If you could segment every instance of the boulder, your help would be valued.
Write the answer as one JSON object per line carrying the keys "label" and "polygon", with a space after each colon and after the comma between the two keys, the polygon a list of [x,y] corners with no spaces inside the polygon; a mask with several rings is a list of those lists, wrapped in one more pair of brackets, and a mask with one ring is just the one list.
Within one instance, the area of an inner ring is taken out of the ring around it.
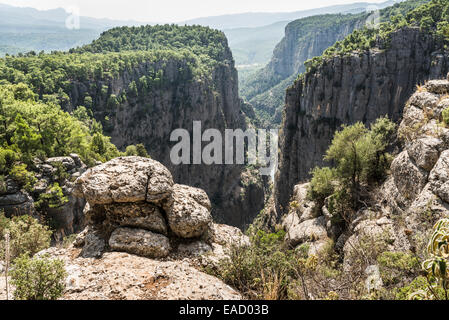
{"label": "boulder", "polygon": [[[105,250],[106,244],[104,240],[98,232],[92,229],[88,229],[88,230],[85,234],[84,240],[82,241],[84,245],[82,250],[80,256],[84,258],[100,258]],[[81,243],[81,238],[77,240]]]}
{"label": "boulder", "polygon": [[185,255],[192,256],[200,256],[207,253],[212,251],[213,250],[211,246],[206,243],[202,241],[196,241],[191,243],[181,244],[178,247],[178,253]]}
{"label": "boulder", "polygon": [[18,183],[14,180],[9,178],[4,181],[2,181],[0,190],[0,194],[1,196],[5,195],[12,194],[16,193],[20,191],[20,187]]}
{"label": "boulder", "polygon": [[117,251],[124,252],[150,258],[163,258],[169,255],[171,248],[170,243],[168,238],[162,235],[154,233],[150,231],[140,229],[128,228],[117,228],[112,234],[109,240],[109,245],[112,250]]}
{"label": "boulder", "polygon": [[4,213],[6,217],[28,215],[35,216],[35,209],[34,202],[31,196],[27,193],[22,191],[18,191],[17,193],[2,195],[4,196],[0,196],[0,210]]}
{"label": "boulder", "polygon": [[429,179],[431,188],[433,192],[441,198],[445,202],[449,203],[449,150],[445,150],[441,155],[437,163],[431,173]]}
{"label": "boulder", "polygon": [[315,207],[315,203],[307,199],[308,193],[309,183],[305,183],[307,184],[302,184],[294,186],[293,199],[297,204],[297,208],[291,208],[291,210],[295,212],[298,216],[301,222],[312,219],[316,218],[319,211]]}
{"label": "boulder", "polygon": [[354,229],[352,235],[348,238],[343,247],[344,259],[343,267],[345,271],[349,271],[354,267],[358,267],[357,262],[364,253],[361,249],[364,248],[371,248],[384,251],[393,251],[395,247],[395,243],[397,239],[393,221],[390,220],[385,217],[375,220],[365,220],[359,223]]}
{"label": "boulder", "polygon": [[62,164],[67,171],[70,171],[76,168],[76,164],[74,159],[71,157],[56,157],[54,158],[50,158],[46,160],[46,164],[53,166],[58,163]]}
{"label": "boulder", "polygon": [[124,203],[144,201],[154,203],[158,203],[170,196],[174,184],[172,176],[168,169],[158,162],[151,159],[139,157],[121,157],[113,160],[90,169],[76,180],[74,192],[76,196],[84,198],[92,205],[99,204]]}
{"label": "boulder", "polygon": [[[449,82],[446,80],[430,80],[424,85],[424,89],[432,93],[439,94],[448,94],[449,92]],[[428,106],[428,104],[425,105]]]}
{"label": "boulder", "polygon": [[430,92],[422,91],[423,92],[418,92],[411,96],[409,100],[409,104],[423,110],[430,108],[429,109],[436,107],[436,106],[439,101],[439,97],[435,95]]}
{"label": "boulder", "polygon": [[208,196],[203,190],[182,185],[174,185],[172,194],[164,205],[168,220],[171,231],[179,237],[184,238],[195,238],[200,237],[206,233],[212,221],[212,217],[210,212],[211,206]]}
{"label": "boulder", "polygon": [[208,238],[209,242],[217,244],[222,246],[229,247],[233,245],[242,246],[249,246],[250,242],[249,237],[243,234],[243,232],[239,229],[231,226],[213,223],[209,230]]}
{"label": "boulder", "polygon": [[72,158],[75,163],[76,167],[79,168],[85,168],[85,164],[82,161],[79,155],[77,154],[70,154],[69,156]]}
{"label": "boulder", "polygon": [[391,168],[392,174],[394,178],[395,184],[398,190],[403,197],[407,200],[411,200],[415,199],[418,194],[422,191],[427,183],[428,173],[424,170],[420,168],[411,160],[407,151],[403,151],[393,162]]}
{"label": "boulder", "polygon": [[167,225],[164,217],[160,209],[156,206],[152,204],[144,202],[138,203],[120,203],[104,205],[102,208],[106,214],[106,218],[110,224],[119,227],[133,227],[167,235]]}
{"label": "boulder", "polygon": [[408,144],[406,148],[411,159],[413,159],[418,166],[426,171],[430,172],[438,160],[440,154],[439,149],[443,145],[443,141],[437,138],[427,137],[425,138],[417,139]]}
{"label": "boulder", "polygon": [[326,220],[324,216],[318,218],[306,221],[296,225],[293,225],[287,230],[286,239],[287,242],[290,246],[295,247],[303,243],[310,242],[315,242],[320,240],[324,240],[328,239],[328,236],[326,228]]}

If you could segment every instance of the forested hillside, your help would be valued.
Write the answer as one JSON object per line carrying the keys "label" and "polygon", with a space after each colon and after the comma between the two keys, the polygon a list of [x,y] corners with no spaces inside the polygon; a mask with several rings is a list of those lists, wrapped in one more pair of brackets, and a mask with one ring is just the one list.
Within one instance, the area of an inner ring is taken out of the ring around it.
{"label": "forested hillside", "polygon": [[[43,102],[58,104],[67,112],[76,112],[83,106],[102,126],[106,134],[112,138],[112,142],[123,152],[128,145],[144,144],[151,156],[168,166],[177,181],[206,189],[216,208],[215,214],[229,223],[240,226],[251,221],[251,212],[254,216],[263,206],[264,196],[260,181],[244,186],[239,183],[245,167],[235,166],[174,166],[170,159],[170,133],[179,127],[192,131],[193,121],[202,121],[204,129],[245,128],[246,123],[240,108],[238,93],[237,74],[231,52],[223,33],[206,27],[181,27],[173,25],[114,28],[106,32],[91,44],[65,52],[30,54],[18,56],[9,56],[0,60],[0,79],[13,84],[26,83]],[[227,216],[222,209],[224,205],[237,207]],[[230,195],[236,185],[243,190],[237,195]]]}
{"label": "forested hillside", "polygon": [[281,139],[281,158],[276,185],[278,205],[285,207],[289,197],[288,193],[298,182],[308,180],[312,169],[325,163],[323,157],[335,131],[343,124],[350,124],[360,121],[369,125],[378,117],[386,115],[393,120],[400,119],[406,102],[417,86],[429,79],[437,79],[445,76],[449,70],[447,46],[449,38],[448,15],[449,2],[442,0],[434,0],[401,16],[396,15],[388,22],[383,23],[376,29],[357,30],[342,41],[327,49],[323,56],[314,58],[306,63],[307,69],[287,91],[286,105],[282,124],[283,132]]}
{"label": "forested hillside", "polygon": [[66,25],[66,20],[70,23],[78,22],[70,13],[63,9],[56,9],[43,11],[32,8],[20,7],[16,7],[4,4],[0,4],[0,55],[23,53],[30,51],[34,51],[39,52],[43,50],[49,52],[55,50],[68,50],[71,48],[89,43],[95,39],[104,31],[115,26],[135,25],[139,22],[131,21],[117,21],[106,19],[99,19],[84,17],[79,17],[79,28],[69,29]]}
{"label": "forested hillside", "polygon": [[282,119],[282,107],[285,101],[285,91],[301,72],[306,70],[304,63],[315,56],[320,56],[329,47],[342,40],[354,30],[361,29],[378,14],[380,21],[388,21],[392,17],[403,14],[429,0],[409,0],[394,5],[381,10],[377,13],[370,12],[366,13],[344,15],[340,14],[317,16],[310,17],[293,21],[287,26],[284,39],[277,45],[270,63],[264,68],[246,77],[241,83],[240,90],[242,97],[252,104],[260,118],[264,120],[267,125],[280,123]]}

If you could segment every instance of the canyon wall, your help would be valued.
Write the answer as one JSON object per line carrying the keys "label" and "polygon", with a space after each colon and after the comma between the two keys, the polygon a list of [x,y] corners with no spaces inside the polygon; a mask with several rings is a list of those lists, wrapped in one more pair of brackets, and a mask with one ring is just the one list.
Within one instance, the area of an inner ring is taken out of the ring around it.
{"label": "canyon wall", "polygon": [[343,57],[337,56],[325,62],[299,79],[287,91],[280,143],[280,161],[275,183],[275,199],[278,213],[287,207],[294,185],[310,178],[310,169],[324,164],[323,157],[333,137],[335,131],[343,124],[352,124],[358,121],[368,124],[373,122],[376,118],[386,115],[396,121],[400,119],[406,101],[419,84],[423,84],[426,80],[445,77],[449,69],[447,52],[442,49],[442,45],[427,33],[423,33],[417,28],[405,28],[392,33],[389,43],[379,43],[376,49]]}

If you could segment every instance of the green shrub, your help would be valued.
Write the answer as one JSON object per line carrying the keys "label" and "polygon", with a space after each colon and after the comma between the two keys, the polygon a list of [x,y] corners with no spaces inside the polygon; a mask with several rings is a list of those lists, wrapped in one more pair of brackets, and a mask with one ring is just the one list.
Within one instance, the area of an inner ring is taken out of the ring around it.
{"label": "green shrub", "polygon": [[382,278],[385,285],[395,285],[408,278],[416,276],[420,270],[420,264],[419,259],[415,256],[409,253],[401,252],[384,252],[379,255],[377,260],[379,265]]}
{"label": "green shrub", "polygon": [[447,109],[443,110],[442,115],[443,119],[443,123],[447,126],[449,126],[449,108],[445,108]]}
{"label": "green shrub", "polygon": [[131,145],[126,148],[125,155],[128,156],[137,156],[141,157],[150,158],[150,157],[144,145],[143,144],[139,144],[137,145]]}
{"label": "green shrub", "polygon": [[67,275],[65,270],[63,261],[59,260],[51,260],[47,257],[43,257],[42,259],[33,259],[26,255],[23,255],[15,260],[11,273],[11,284],[15,287],[14,296],[14,300],[56,300],[61,297],[65,288],[65,279]]}
{"label": "green shrub", "polygon": [[[424,277],[419,277],[415,279],[408,285],[398,289],[396,293],[396,299],[399,300],[408,300],[417,292],[422,292],[426,290],[428,286],[428,282],[426,278]],[[417,296],[416,299],[420,299]]]}
{"label": "green shrub", "polygon": [[309,196],[314,200],[322,203],[325,198],[332,196],[330,207],[331,213],[340,214],[344,220],[350,221],[349,213],[356,210],[359,205],[362,187],[378,182],[382,182],[391,163],[392,158],[386,151],[393,140],[396,129],[396,125],[387,118],[379,118],[368,130],[362,122],[349,126],[343,126],[342,130],[336,132],[331,144],[328,149],[324,159],[334,164],[335,168],[315,168],[312,172],[312,178],[309,190]]}
{"label": "green shrub", "polygon": [[6,231],[10,232],[10,248],[11,260],[13,260],[19,256],[26,254],[31,257],[38,252],[47,248],[50,246],[51,236],[52,232],[45,226],[39,224],[37,220],[29,216],[14,217],[11,219],[6,218],[4,214],[0,214],[0,254],[3,255],[4,245],[4,236]]}
{"label": "green shrub", "polygon": [[449,268],[448,264],[449,260],[449,219],[441,219],[434,227],[434,232],[429,242],[428,249],[427,249],[429,257],[430,258],[423,263],[423,269],[426,271],[427,275],[428,286],[423,290],[419,290],[411,295],[411,299],[441,300],[439,299],[449,300]]}
{"label": "green shrub", "polygon": [[321,202],[334,193],[335,189],[334,183],[336,176],[336,170],[326,167],[322,168],[318,168],[313,169],[311,173],[312,177],[309,188],[308,193],[309,198],[316,201]]}
{"label": "green shrub", "polygon": [[14,151],[10,149],[5,149],[0,147],[0,172],[4,174],[8,174],[10,171],[15,162],[19,160],[19,155]]}
{"label": "green shrub", "polygon": [[56,171],[54,174],[54,179],[58,181],[62,184],[67,180],[70,178],[70,174],[67,171],[64,165],[60,162],[56,162],[52,164]]}
{"label": "green shrub", "polygon": [[28,191],[31,191],[33,187],[37,180],[34,175],[34,174],[28,171],[27,170],[27,165],[25,164],[16,164],[18,165],[14,165],[10,171],[10,175],[15,181],[19,183],[21,187]]}
{"label": "green shrub", "polygon": [[285,236],[285,232],[281,231],[271,234],[260,231],[252,237],[250,247],[233,246],[230,251],[230,260],[226,259],[221,262],[216,270],[208,270],[210,272],[249,297],[256,299],[287,299],[289,280],[294,274],[294,266],[296,263],[294,251],[286,249],[283,242]]}
{"label": "green shrub", "polygon": [[38,200],[36,205],[40,208],[57,208],[62,206],[66,203],[68,202],[68,198],[63,193],[62,189],[56,181],[47,191],[46,193],[43,193],[39,195],[39,200]]}

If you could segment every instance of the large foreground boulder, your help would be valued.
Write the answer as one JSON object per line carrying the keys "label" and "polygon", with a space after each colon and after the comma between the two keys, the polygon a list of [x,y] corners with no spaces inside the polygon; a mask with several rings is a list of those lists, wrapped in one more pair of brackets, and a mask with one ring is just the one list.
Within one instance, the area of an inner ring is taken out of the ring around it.
{"label": "large foreground boulder", "polygon": [[141,229],[127,228],[119,228],[114,231],[109,240],[109,245],[112,250],[117,251],[126,252],[145,257],[156,258],[163,258],[169,255],[171,249],[169,239],[165,236]]}
{"label": "large foreground boulder", "polygon": [[207,195],[203,190],[182,185],[175,185],[173,188],[173,193],[164,207],[167,215],[169,226],[173,233],[182,238],[195,238],[200,237],[205,234],[209,226],[212,221],[212,217],[210,212],[211,208],[211,204]]}
{"label": "large foreground boulder", "polygon": [[211,212],[211,204],[207,194],[203,190],[183,185],[174,184],[170,172],[160,163],[150,159],[138,157],[121,157],[91,169],[76,180],[75,185],[76,194],[87,199],[88,203],[85,212],[85,219],[89,225],[84,237],[89,240],[84,243],[86,256],[98,256],[96,248],[100,247],[99,235],[110,250],[125,252],[151,258],[160,258],[167,257],[171,251],[171,242],[184,244],[185,250],[180,251],[189,252],[195,241],[207,241],[200,247],[207,248],[215,242],[210,235],[213,227]]}
{"label": "large foreground boulder", "polygon": [[[239,300],[243,297],[236,291],[215,277],[206,274],[196,269],[186,261],[160,261],[121,252],[108,252],[98,259],[84,259],[78,255],[79,249],[65,249],[51,248],[38,254],[38,256],[48,254],[52,259],[56,258],[64,261],[67,273],[66,286],[62,299],[67,300]],[[0,286],[0,298],[2,295],[5,286]]]}
{"label": "large foreground boulder", "polygon": [[151,159],[139,157],[121,157],[90,169],[76,181],[74,193],[78,196],[84,198],[92,205],[99,204],[124,203],[130,203],[142,201],[157,203],[169,197],[172,193],[173,179],[170,171],[158,162]]}

